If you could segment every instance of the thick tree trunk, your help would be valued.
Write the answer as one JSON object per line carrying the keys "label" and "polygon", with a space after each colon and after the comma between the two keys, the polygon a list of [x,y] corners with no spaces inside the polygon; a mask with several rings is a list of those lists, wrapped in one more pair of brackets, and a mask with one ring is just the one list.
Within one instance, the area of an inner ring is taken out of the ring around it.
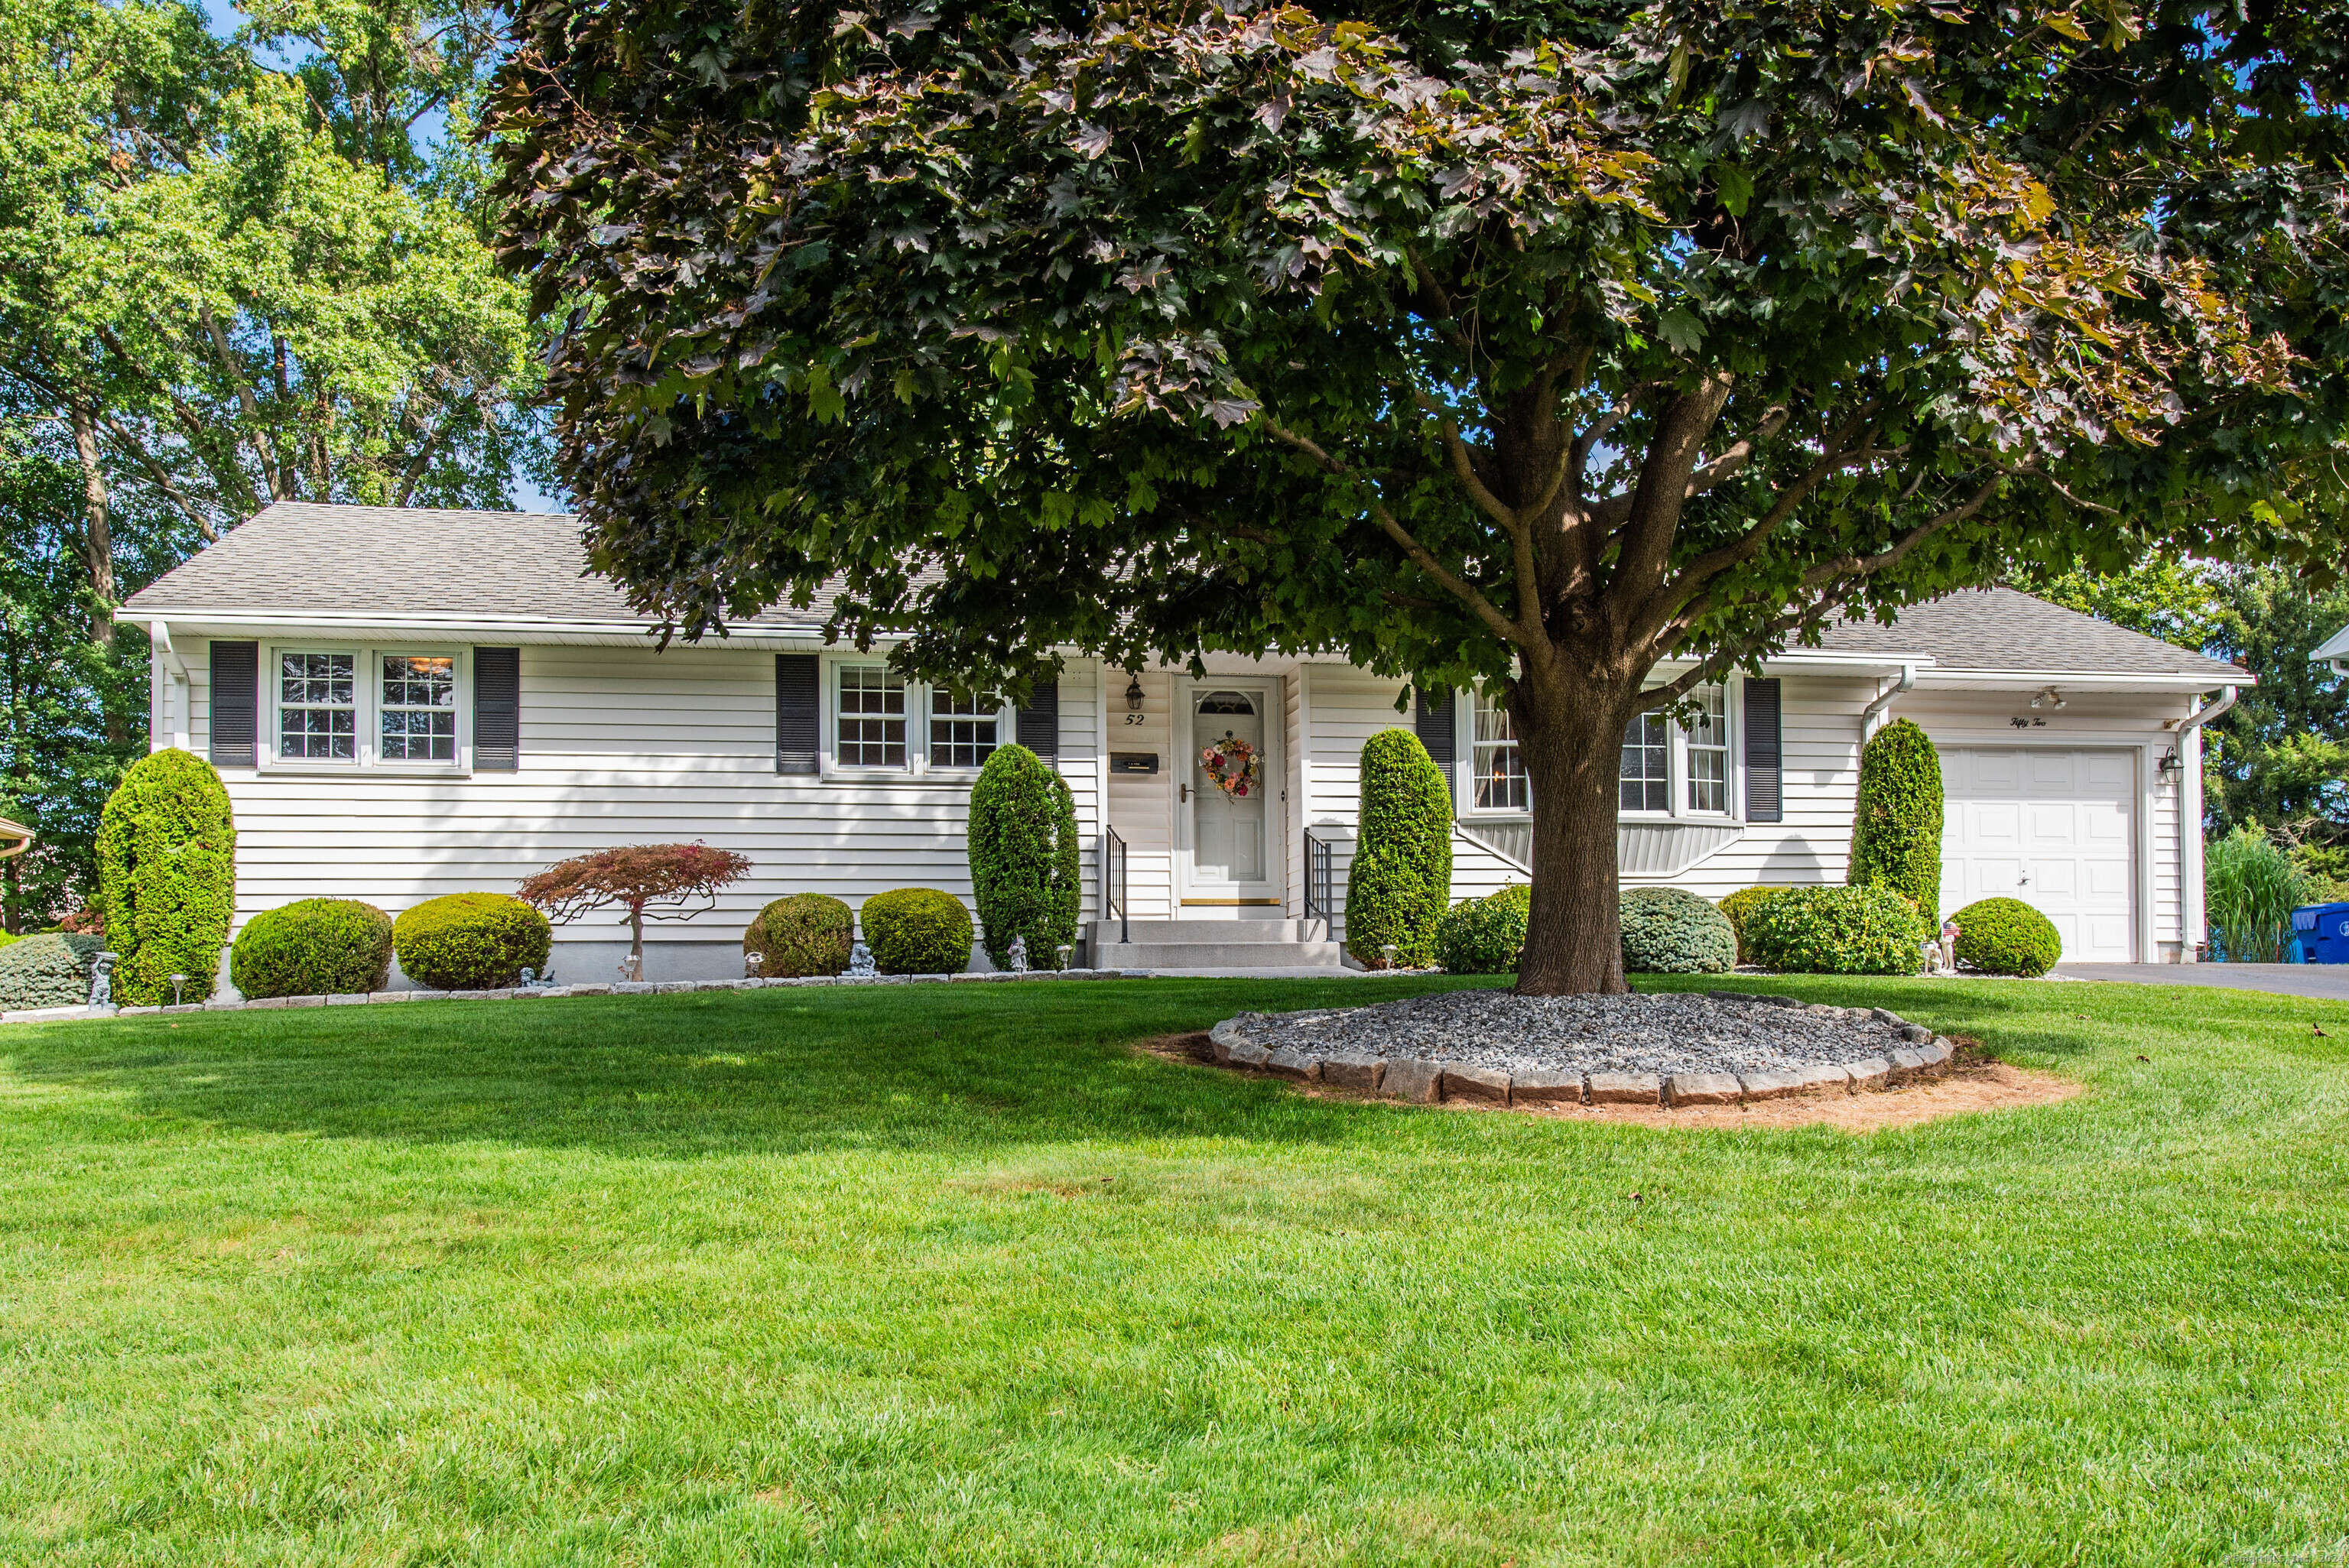
{"label": "thick tree trunk", "polygon": [[115,581],[111,553],[109,493],[102,467],[93,412],[88,406],[78,402],[71,405],[71,423],[77,454],[84,479],[85,521],[82,542],[86,567],[97,606],[93,614],[92,635],[109,649],[114,642]]}
{"label": "thick tree trunk", "polygon": [[1621,736],[1639,690],[1636,679],[1626,688],[1519,680],[1510,708],[1531,790],[1533,875],[1528,934],[1520,962],[1517,992],[1528,995],[1625,993],[1618,917],[1617,819]]}

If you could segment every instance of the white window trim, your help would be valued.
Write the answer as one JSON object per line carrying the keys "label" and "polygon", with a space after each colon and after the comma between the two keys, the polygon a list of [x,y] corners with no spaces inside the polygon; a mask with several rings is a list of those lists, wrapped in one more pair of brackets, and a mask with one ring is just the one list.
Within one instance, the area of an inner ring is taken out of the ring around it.
{"label": "white window trim", "polygon": [[[975,780],[981,769],[978,767],[950,767],[931,762],[932,692],[942,689],[928,682],[907,679],[903,682],[906,696],[906,760],[901,767],[843,764],[839,757],[839,671],[844,666],[886,665],[886,658],[852,654],[823,655],[820,664],[819,708],[820,779],[838,778],[864,783],[935,778],[956,780]],[[1017,741],[1017,708],[1008,704],[997,710],[997,744],[999,748]]]}
{"label": "white window trim", "polygon": [[[1618,820],[1655,824],[1684,820],[1710,823],[1742,824],[1744,794],[1744,678],[1731,678],[1720,683],[1725,690],[1727,810],[1700,811],[1688,806],[1690,769],[1686,731],[1679,724],[1667,721],[1668,765],[1668,808],[1662,811],[1625,810],[1618,807]],[[1483,809],[1475,806],[1475,708],[1479,695],[1473,689],[1455,693],[1454,759],[1456,814],[1464,819],[1516,820],[1529,813],[1509,809]]]}
{"label": "white window trim", "polygon": [[[263,686],[256,750],[262,774],[346,776],[361,773],[407,777],[470,777],[473,769],[472,675],[469,647],[404,642],[346,642],[308,639],[262,644],[259,676]],[[279,756],[282,696],[281,654],[347,654],[355,656],[356,757],[350,761]],[[381,670],[385,656],[450,657],[455,680],[456,742],[454,761],[388,759],[381,755]]]}

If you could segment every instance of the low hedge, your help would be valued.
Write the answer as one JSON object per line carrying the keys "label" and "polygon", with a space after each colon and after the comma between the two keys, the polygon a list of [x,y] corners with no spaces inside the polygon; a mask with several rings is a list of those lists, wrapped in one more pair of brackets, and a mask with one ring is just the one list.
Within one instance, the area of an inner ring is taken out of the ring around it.
{"label": "low hedge", "polygon": [[1436,962],[1449,974],[1516,974],[1526,934],[1530,902],[1530,888],[1514,883],[1482,898],[1464,900],[1445,912],[1438,923],[1434,943]]}
{"label": "low hedge", "polygon": [[528,903],[506,894],[475,892],[434,898],[403,912],[393,923],[393,943],[401,969],[411,980],[427,988],[451,990],[497,989],[516,985],[524,966],[543,972],[551,948],[551,926],[546,917]]}
{"label": "low hedge", "polygon": [[1618,917],[1625,973],[1717,974],[1733,967],[1738,956],[1738,943],[1734,930],[1723,912],[1696,893],[1672,887],[1635,887],[1620,892]]}
{"label": "low hedge", "polygon": [[1744,935],[1745,924],[1755,909],[1773,896],[1789,890],[1783,886],[1756,886],[1740,890],[1723,898],[1717,906],[1730,924],[1737,941],[1739,964],[1750,961]]}
{"label": "low hedge", "polygon": [[2012,898],[1993,897],[1963,907],[1951,917],[1960,929],[1954,948],[1958,964],[1988,974],[2031,977],[2045,975],[2061,959],[2061,934],[2045,915],[2029,904]]}
{"label": "low hedge", "polygon": [[0,1011],[81,1006],[88,1003],[93,958],[105,945],[99,936],[50,932],[12,942],[0,954]]}
{"label": "low hedge", "polygon": [[393,921],[383,911],[360,901],[315,897],[257,914],[239,933],[230,951],[230,975],[233,985],[248,998],[367,993],[383,990],[388,981],[393,949]]}
{"label": "low hedge", "polygon": [[1750,961],[1774,972],[1805,974],[1912,975],[1920,971],[1926,926],[1908,901],[1888,886],[1823,886],[1787,889],[1752,907],[1744,923],[1745,948]]}
{"label": "low hedge", "polygon": [[847,968],[853,947],[854,916],[849,905],[836,898],[810,892],[776,900],[765,905],[745,931],[742,944],[745,954],[761,954],[760,977],[797,977],[840,975]]}
{"label": "low hedge", "polygon": [[959,973],[968,966],[975,930],[969,913],[956,896],[935,889],[912,888],[889,891],[866,899],[859,911],[864,937],[880,972],[890,974]]}

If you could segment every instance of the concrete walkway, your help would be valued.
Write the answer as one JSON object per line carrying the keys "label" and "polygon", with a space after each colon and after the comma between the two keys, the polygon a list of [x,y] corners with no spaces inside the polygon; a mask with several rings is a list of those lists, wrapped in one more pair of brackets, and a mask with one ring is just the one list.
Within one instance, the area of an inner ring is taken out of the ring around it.
{"label": "concrete walkway", "polygon": [[2155,965],[2065,963],[2057,965],[2056,975],[2075,979],[2252,990],[2328,1000],[2349,1001],[2349,965],[2268,965],[2231,964]]}

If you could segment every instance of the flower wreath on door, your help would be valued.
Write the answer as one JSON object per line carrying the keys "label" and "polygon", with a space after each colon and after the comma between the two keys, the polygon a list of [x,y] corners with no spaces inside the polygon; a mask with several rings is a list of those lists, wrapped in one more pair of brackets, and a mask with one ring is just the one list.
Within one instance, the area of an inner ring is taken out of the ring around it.
{"label": "flower wreath on door", "polygon": [[1236,799],[1247,798],[1254,792],[1262,774],[1257,747],[1228,731],[1223,738],[1202,748],[1199,764],[1210,781],[1228,798]]}

